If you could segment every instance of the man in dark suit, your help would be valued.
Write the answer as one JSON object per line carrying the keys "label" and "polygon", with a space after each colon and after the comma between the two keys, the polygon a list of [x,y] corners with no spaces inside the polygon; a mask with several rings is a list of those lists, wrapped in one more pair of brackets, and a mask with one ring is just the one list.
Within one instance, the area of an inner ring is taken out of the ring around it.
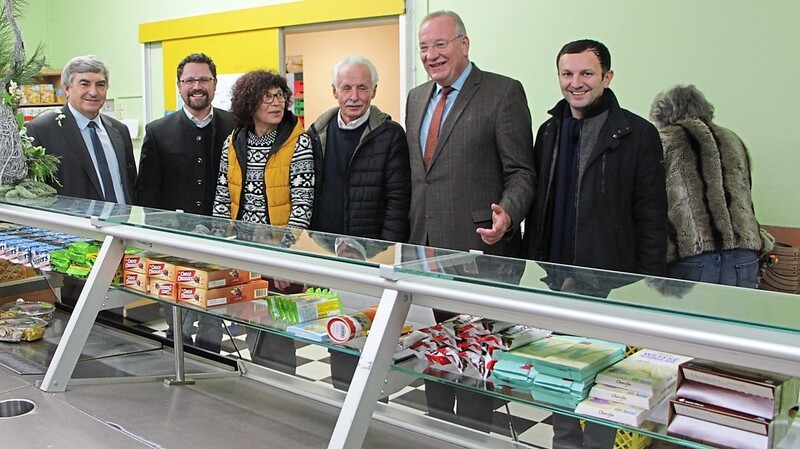
{"label": "man in dark suit", "polygon": [[[136,184],[136,198],[139,205],[167,210],[181,210],[187,213],[211,216],[221,153],[224,141],[234,128],[234,122],[229,112],[212,107],[216,86],[216,65],[210,57],[202,53],[195,53],[185,57],[177,66],[177,86],[184,104],[181,110],[147,124],[140,159],[140,175]],[[196,346],[214,352],[219,352],[222,338],[222,325],[220,320],[200,313],[196,338]],[[191,334],[197,314],[184,310],[182,333],[184,342],[192,344]],[[167,338],[173,338],[174,329],[170,307],[165,307],[165,317],[168,325]]]}
{"label": "man in dark suit", "polygon": [[130,134],[127,126],[115,119],[99,113],[105,103],[109,82],[109,72],[105,64],[94,55],[74,57],[64,68],[61,79],[68,102],[59,112],[51,111],[37,117],[27,125],[27,135],[34,138],[34,144],[44,147],[48,153],[60,157],[60,163],[56,176],[61,185],[54,185],[58,194],[88,199],[102,200],[114,203],[129,204],[133,203],[133,189],[137,173]]}
{"label": "man in dark suit", "polygon": [[[137,173],[130,133],[126,125],[115,119],[100,113],[105,102],[109,83],[109,72],[107,67],[96,55],[77,56],[69,61],[62,72],[61,79],[67,102],[59,111],[50,111],[39,116],[27,124],[27,135],[34,138],[34,144],[44,147],[48,154],[59,156],[60,162],[56,176],[58,183],[52,183],[59,195],[124,204],[132,204]],[[61,303],[70,306],[74,306],[83,287],[82,281],[67,277],[61,289]],[[116,314],[106,310],[106,316],[117,320]]]}
{"label": "man in dark suit", "polygon": [[[519,225],[527,213],[533,198],[535,181],[532,152],[533,144],[531,119],[523,86],[517,81],[501,75],[482,71],[468,60],[470,41],[462,20],[454,12],[442,11],[426,15],[419,30],[419,49],[422,63],[432,80],[410,90],[407,103],[406,127],[409,146],[412,184],[410,215],[411,235],[409,243],[460,250],[480,250],[491,255],[518,256],[520,237]],[[427,381],[425,390],[431,416],[464,423],[485,431],[490,430],[493,398],[488,396]],[[452,413],[456,395],[458,396],[457,417]],[[445,313],[436,313],[437,322],[446,317]]]}

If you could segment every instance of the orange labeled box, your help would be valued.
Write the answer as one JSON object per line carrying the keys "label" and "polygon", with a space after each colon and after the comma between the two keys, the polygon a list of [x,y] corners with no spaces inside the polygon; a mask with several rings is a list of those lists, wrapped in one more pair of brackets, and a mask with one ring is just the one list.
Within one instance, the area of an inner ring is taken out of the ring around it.
{"label": "orange labeled box", "polygon": [[156,296],[161,299],[168,299],[173,301],[177,299],[177,286],[174,282],[166,281],[159,279],[150,279],[149,288],[149,295]]}
{"label": "orange labeled box", "polygon": [[148,258],[147,263],[147,274],[150,279],[159,279],[175,283],[176,278],[176,272],[175,270],[176,264],[184,262],[180,259],[169,256],[160,257],[158,256],[153,256]]}
{"label": "orange labeled box", "polygon": [[122,285],[123,287],[147,293],[149,292],[149,282],[148,278],[145,274],[133,271],[124,271],[122,278]]}
{"label": "orange labeled box", "polygon": [[251,300],[259,298],[264,298],[268,296],[268,289],[269,283],[263,279],[233,286],[222,287],[208,290],[195,287],[185,286],[178,286],[178,300],[194,304],[203,307],[211,307]]}
{"label": "orange labeled box", "polygon": [[176,283],[182,286],[199,288],[207,290],[222,287],[236,285],[260,279],[260,274],[201,262],[190,262],[175,266],[176,278]]}
{"label": "orange labeled box", "polygon": [[141,273],[146,275],[147,271],[147,267],[148,255],[144,252],[133,254],[124,254],[122,262],[122,270],[126,272],[134,272]]}

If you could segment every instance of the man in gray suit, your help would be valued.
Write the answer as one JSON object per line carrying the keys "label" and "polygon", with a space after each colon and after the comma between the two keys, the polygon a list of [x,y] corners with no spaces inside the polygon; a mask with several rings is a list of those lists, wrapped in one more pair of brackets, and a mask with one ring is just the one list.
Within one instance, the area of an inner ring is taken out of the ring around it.
{"label": "man in gray suit", "polygon": [[27,125],[27,135],[34,138],[34,144],[43,146],[49,154],[60,157],[61,161],[56,176],[61,185],[54,185],[59,195],[63,195],[123,204],[133,204],[133,188],[137,174],[130,134],[127,126],[115,119],[100,113],[106,99],[109,75],[107,66],[94,55],[73,57],[63,69],[61,79],[68,102],[59,112],[51,111],[37,117]]}
{"label": "man in gray suit", "polygon": [[[459,250],[479,250],[485,253],[514,257],[519,255],[520,235],[519,225],[528,212],[534,194],[533,143],[531,118],[522,84],[510,78],[481,70],[468,59],[470,41],[461,17],[451,11],[439,11],[426,16],[419,30],[419,49],[422,63],[432,80],[410,90],[407,103],[406,127],[410,154],[412,193],[410,213],[411,232],[410,243]],[[486,431],[490,430],[493,398],[432,382],[426,384],[429,415],[465,424]],[[437,311],[437,322],[447,316]],[[459,399],[455,415],[453,409],[456,395]]]}

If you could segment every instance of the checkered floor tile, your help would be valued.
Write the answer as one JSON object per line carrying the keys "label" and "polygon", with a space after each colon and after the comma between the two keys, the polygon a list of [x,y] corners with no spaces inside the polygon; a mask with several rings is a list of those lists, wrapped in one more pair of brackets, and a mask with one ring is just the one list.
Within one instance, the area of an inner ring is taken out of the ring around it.
{"label": "checkered floor tile", "polygon": [[[536,408],[517,403],[507,403],[496,399],[496,409],[494,414],[491,433],[505,436],[510,438],[513,431],[517,436],[518,440],[535,448],[548,449],[552,448],[552,427],[550,423],[550,413]],[[326,348],[295,341],[297,362],[296,376],[311,381],[331,385],[330,354]],[[389,398],[391,403],[417,413],[423,414],[427,413],[424,382],[419,378]],[[230,334],[224,333],[221,354],[234,358],[250,359],[249,350],[245,339],[246,335],[244,327],[227,322]],[[163,336],[167,326],[163,320],[139,324],[139,329],[149,329],[153,333]]]}

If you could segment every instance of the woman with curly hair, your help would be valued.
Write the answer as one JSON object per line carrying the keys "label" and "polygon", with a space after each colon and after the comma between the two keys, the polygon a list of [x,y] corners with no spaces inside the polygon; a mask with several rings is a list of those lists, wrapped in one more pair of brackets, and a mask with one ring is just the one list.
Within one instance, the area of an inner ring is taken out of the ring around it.
{"label": "woman with curly hair", "polygon": [[213,210],[213,216],[234,219],[245,222],[307,229],[311,220],[314,189],[314,164],[310,140],[298,118],[289,110],[292,98],[285,78],[271,71],[257,70],[246,73],[232,87],[231,112],[237,125],[223,146]]}
{"label": "woman with curly hair", "polygon": [[[213,216],[249,223],[307,229],[311,221],[315,181],[313,153],[310,139],[296,116],[288,109],[292,102],[292,97],[285,78],[271,71],[257,70],[246,73],[232,87],[231,110],[236,126],[223,146],[213,209]],[[294,344],[290,338],[264,332],[248,332],[247,339],[252,361],[293,375],[296,368]],[[293,284],[286,280],[274,279],[269,286],[288,293]],[[290,233],[285,233],[282,245],[291,244]]]}

